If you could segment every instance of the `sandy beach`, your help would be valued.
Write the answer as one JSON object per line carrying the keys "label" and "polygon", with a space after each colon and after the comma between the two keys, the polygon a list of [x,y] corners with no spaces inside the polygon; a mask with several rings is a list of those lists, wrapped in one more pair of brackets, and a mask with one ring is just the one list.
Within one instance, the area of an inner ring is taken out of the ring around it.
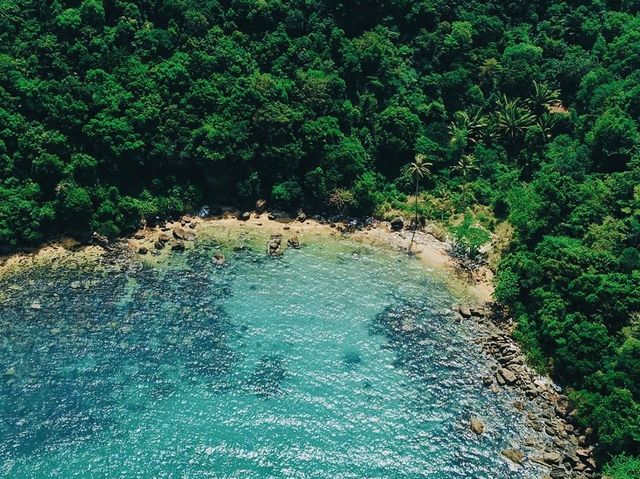
{"label": "sandy beach", "polygon": [[[185,216],[179,220],[165,223],[161,226],[143,228],[116,244],[127,244],[131,253],[137,255],[146,263],[157,264],[173,254],[172,245],[179,241],[187,249],[193,247],[194,240],[177,241],[173,232],[181,229],[199,240],[208,239],[223,240],[235,247],[254,246],[264,246],[272,235],[282,235],[284,250],[288,239],[297,237],[301,245],[326,238],[346,239],[376,248],[407,252],[412,232],[408,230],[393,232],[387,222],[374,222],[371,226],[347,232],[347,225],[339,223],[333,224],[323,223],[310,218],[303,222],[290,218],[269,219],[267,213],[260,214],[252,213],[249,220],[241,220],[231,213],[222,217],[208,218]],[[417,231],[412,249],[413,256],[435,275],[449,285],[454,292],[462,294],[479,304],[491,301],[493,290],[493,272],[487,267],[480,268],[471,275],[460,269],[455,259],[448,255],[452,244],[440,240],[425,231]],[[45,244],[32,252],[21,252],[0,258],[0,276],[5,276],[18,268],[49,265],[55,267],[76,267],[101,263],[109,250],[97,245],[83,245],[69,237]],[[159,249],[154,246],[163,234],[167,246]]]}

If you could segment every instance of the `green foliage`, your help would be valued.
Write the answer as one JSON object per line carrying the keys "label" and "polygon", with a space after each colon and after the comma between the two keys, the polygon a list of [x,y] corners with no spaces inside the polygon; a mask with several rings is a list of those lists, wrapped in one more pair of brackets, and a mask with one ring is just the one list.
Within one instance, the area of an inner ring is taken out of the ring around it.
{"label": "green foliage", "polygon": [[450,231],[454,237],[456,242],[464,247],[469,256],[474,257],[479,254],[479,249],[491,239],[490,234],[483,228],[477,225],[472,215],[470,214],[465,214],[462,222],[458,225],[450,227]]}
{"label": "green foliage", "polygon": [[617,456],[608,464],[604,468],[604,474],[612,479],[637,479],[640,475],[640,459],[622,454],[622,455]]}
{"label": "green foliage", "polygon": [[[627,452],[611,463],[610,474],[629,477],[640,449],[638,430],[638,329],[640,269],[640,25],[637,0],[572,4],[568,2],[435,2],[231,1],[104,2],[100,0],[41,2],[18,0],[0,6],[0,246],[3,251],[40,243],[57,234],[73,233],[85,238],[93,230],[112,237],[128,233],[144,219],[152,222],[215,202],[246,206],[263,196],[275,207],[367,216],[399,210],[446,222],[464,216],[452,232],[468,254],[476,254],[495,226],[495,219],[468,212],[489,211],[514,226],[514,238],[496,273],[496,296],[518,320],[515,334],[535,365],[552,373],[575,392],[579,421],[592,426],[601,457]],[[429,175],[416,181],[403,173],[418,154],[430,161]]]}
{"label": "green foliage", "polygon": [[300,202],[302,195],[302,190],[296,181],[286,181],[281,183],[274,185],[272,189],[271,196],[274,201],[278,206],[286,209],[290,209]]}

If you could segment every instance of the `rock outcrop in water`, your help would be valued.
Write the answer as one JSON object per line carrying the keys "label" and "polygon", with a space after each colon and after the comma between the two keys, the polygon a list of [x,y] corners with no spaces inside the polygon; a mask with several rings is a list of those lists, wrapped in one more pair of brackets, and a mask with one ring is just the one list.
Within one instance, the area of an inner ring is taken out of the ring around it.
{"label": "rock outcrop in water", "polygon": [[278,235],[272,235],[270,240],[267,245],[267,254],[270,256],[280,256],[283,254],[281,246],[282,246],[282,235],[276,234]]}
{"label": "rock outcrop in water", "polygon": [[549,468],[549,478],[594,478],[596,467],[591,448],[587,446],[587,438],[572,421],[570,406],[567,397],[559,392],[556,386],[548,379],[538,375],[526,365],[526,360],[519,346],[512,337],[513,322],[498,312],[486,307],[477,308],[458,305],[453,308],[461,319],[468,320],[481,327],[477,341],[483,350],[496,361],[493,375],[484,378],[483,384],[497,394],[502,388],[513,388],[521,391],[530,400],[526,404],[520,401],[514,403],[515,409],[526,416],[526,424],[536,432],[544,434],[547,438],[546,444],[533,441],[525,445],[532,451],[526,454],[518,449],[510,448],[501,453],[516,464],[528,459]]}
{"label": "rock outcrop in water", "polygon": [[472,417],[470,421],[470,427],[472,431],[478,435],[480,435],[484,433],[485,427],[483,422],[479,419],[475,417]]}

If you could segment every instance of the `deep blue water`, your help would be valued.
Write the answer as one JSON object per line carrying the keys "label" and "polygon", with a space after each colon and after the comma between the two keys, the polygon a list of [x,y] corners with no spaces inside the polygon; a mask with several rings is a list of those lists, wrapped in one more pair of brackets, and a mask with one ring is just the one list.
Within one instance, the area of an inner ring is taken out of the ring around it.
{"label": "deep blue water", "polygon": [[[525,434],[521,416],[513,412],[509,393],[493,394],[481,385],[489,366],[469,337],[468,326],[455,322],[449,308],[456,298],[411,259],[344,242],[327,241],[288,251],[282,259],[265,258],[262,252],[229,253],[226,268],[212,265],[210,249],[198,248],[178,256],[160,267],[145,267],[119,273],[83,272],[60,269],[34,269],[0,282],[5,297],[0,316],[0,477],[37,478],[519,478],[538,476],[533,468],[512,468],[498,453]],[[479,439],[467,429],[470,414],[481,416],[487,425],[488,432]],[[43,308],[31,307],[36,300]]]}

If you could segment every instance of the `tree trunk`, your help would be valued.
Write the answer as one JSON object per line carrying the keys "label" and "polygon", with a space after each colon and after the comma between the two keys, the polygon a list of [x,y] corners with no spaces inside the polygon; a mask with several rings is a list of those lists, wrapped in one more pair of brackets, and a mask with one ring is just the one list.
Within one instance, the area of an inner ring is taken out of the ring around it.
{"label": "tree trunk", "polygon": [[416,175],[416,179],[415,200],[414,210],[415,214],[414,221],[414,226],[410,243],[408,250],[408,252],[410,255],[414,241],[414,240],[418,225],[418,195],[419,181],[419,177],[420,176]]}

